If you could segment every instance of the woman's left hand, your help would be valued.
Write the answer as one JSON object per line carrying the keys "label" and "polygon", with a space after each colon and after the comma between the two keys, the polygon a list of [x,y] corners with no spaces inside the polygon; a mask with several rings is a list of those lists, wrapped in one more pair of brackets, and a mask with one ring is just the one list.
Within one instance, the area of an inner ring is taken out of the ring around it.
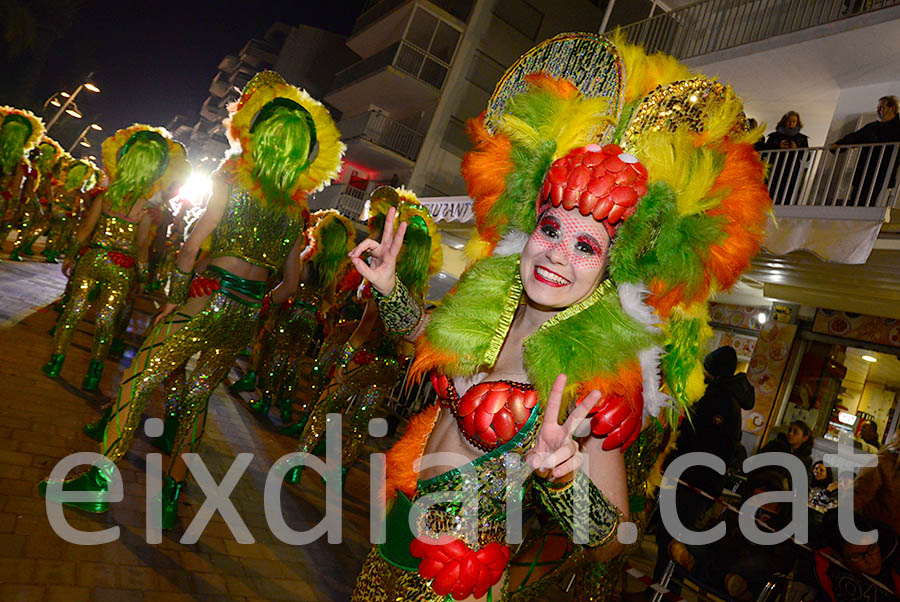
{"label": "woman's left hand", "polygon": [[566,419],[562,425],[558,424],[558,417],[566,381],[566,375],[560,374],[555,381],[548,399],[543,423],[537,434],[534,447],[526,456],[526,463],[542,477],[557,480],[567,480],[585,463],[580,444],[572,437],[590,434],[587,416],[603,395],[596,390],[587,395]]}

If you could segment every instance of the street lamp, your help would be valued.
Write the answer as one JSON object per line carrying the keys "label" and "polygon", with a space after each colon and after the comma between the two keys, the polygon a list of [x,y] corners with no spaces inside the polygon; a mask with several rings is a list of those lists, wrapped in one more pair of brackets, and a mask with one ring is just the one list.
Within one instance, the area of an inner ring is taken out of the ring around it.
{"label": "street lamp", "polygon": [[80,142],[82,146],[89,147],[90,143],[86,141],[86,136],[88,132],[92,129],[96,131],[102,131],[102,127],[96,123],[92,123],[84,128],[72,145],[69,150],[70,154]]}
{"label": "street lamp", "polygon": [[70,95],[64,92],[60,93],[60,95],[67,98],[66,102],[62,105],[48,124],[45,131],[49,132],[50,128],[55,124],[64,111],[76,118],[81,118],[81,114],[76,109],[75,114],[68,111],[69,106],[74,100],[77,95],[84,89],[86,89],[94,93],[99,93],[100,89],[90,81],[92,77],[93,73],[89,73],[84,83],[83,83]]}

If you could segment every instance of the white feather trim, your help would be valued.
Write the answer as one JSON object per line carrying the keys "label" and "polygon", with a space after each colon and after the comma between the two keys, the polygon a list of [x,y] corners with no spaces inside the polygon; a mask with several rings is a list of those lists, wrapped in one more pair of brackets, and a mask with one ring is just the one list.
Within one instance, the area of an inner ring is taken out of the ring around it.
{"label": "white feather trim", "polygon": [[672,398],[661,391],[660,360],[664,350],[658,345],[638,352],[638,357],[642,373],[644,408],[644,412],[657,418],[663,407],[674,407],[669,402]]}
{"label": "white feather trim", "polygon": [[529,238],[529,235],[519,230],[514,229],[510,229],[504,237],[498,243],[493,253],[493,256],[508,256],[521,253],[523,250]]}
{"label": "white feather trim", "polygon": [[618,285],[618,294],[622,308],[629,317],[646,326],[648,331],[655,333],[661,332],[658,325],[661,321],[654,313],[652,308],[643,301],[650,292],[641,281],[635,283],[625,283]]}

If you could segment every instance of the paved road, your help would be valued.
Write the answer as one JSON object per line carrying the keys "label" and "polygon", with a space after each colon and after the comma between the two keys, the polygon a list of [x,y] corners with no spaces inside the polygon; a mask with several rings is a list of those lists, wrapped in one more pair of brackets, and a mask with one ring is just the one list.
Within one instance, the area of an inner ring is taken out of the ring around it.
{"label": "paved road", "polygon": [[[239,400],[220,387],[214,394],[201,453],[216,481],[220,481],[239,452],[253,453],[253,460],[230,497],[256,542],[240,545],[217,512],[196,544],[181,544],[181,537],[206,497],[192,480],[185,490],[179,512],[180,524],[156,545],[146,544],[145,525],[144,467],[146,454],[154,452],[142,432],[121,465],[126,496],[105,515],[92,515],[66,508],[65,515],[74,528],[90,531],[119,526],[119,540],[99,546],[81,546],[65,542],[51,529],[43,500],[36,495],[35,484],[47,475],[60,458],[77,451],[96,451],[97,445],[81,433],[81,426],[98,417],[98,410],[112,394],[133,347],[119,365],[108,359],[99,395],[84,394],[79,385],[88,365],[92,321],[84,321],[75,335],[60,380],[49,380],[39,369],[51,353],[49,331],[57,314],[46,306],[64,290],[65,282],[58,267],[37,262],[16,263],[0,261],[0,535],[0,600],[91,600],[168,602],[194,600],[347,600],[354,577],[368,549],[368,463],[360,462],[349,475],[343,503],[343,543],[331,546],[322,539],[307,546],[290,546],[276,539],[267,525],[262,504],[265,474],[276,458],[293,450],[293,441],[276,433],[273,427],[254,418]],[[299,531],[312,527],[324,514],[324,485],[319,479],[305,479],[300,486],[282,492],[282,504],[288,524]],[[149,299],[141,299],[131,329],[141,331],[154,307]],[[163,399],[160,393],[152,401],[146,415],[161,416]],[[130,332],[131,345],[138,344],[138,333]]]}

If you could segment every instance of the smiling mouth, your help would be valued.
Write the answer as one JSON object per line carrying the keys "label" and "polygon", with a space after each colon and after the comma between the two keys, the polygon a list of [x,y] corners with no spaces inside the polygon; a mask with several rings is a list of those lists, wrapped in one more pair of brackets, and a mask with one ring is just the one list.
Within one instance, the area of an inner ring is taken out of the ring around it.
{"label": "smiling mouth", "polygon": [[556,287],[563,287],[569,285],[571,282],[567,279],[541,266],[536,266],[534,269],[534,276],[536,280],[549,286]]}

